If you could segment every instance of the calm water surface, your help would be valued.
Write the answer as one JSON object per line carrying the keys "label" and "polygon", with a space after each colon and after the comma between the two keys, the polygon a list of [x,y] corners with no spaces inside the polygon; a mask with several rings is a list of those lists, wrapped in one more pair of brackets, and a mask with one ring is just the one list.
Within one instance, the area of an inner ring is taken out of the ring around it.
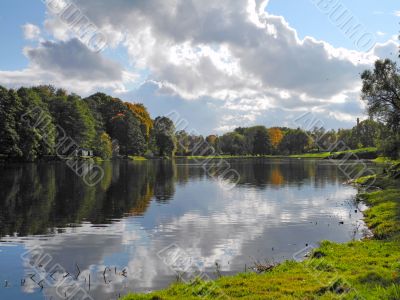
{"label": "calm water surface", "polygon": [[[346,179],[337,166],[327,161],[277,160],[231,160],[231,167],[240,173],[240,183],[229,191],[216,180],[206,175],[201,165],[189,161],[117,162],[102,164],[106,175],[96,187],[89,187],[62,163],[11,165],[0,166],[0,299],[65,299],[72,287],[81,287],[94,299],[114,299],[131,291],[142,292],[164,288],[176,280],[176,274],[157,254],[167,247],[178,247],[190,257],[191,263],[212,278],[216,276],[216,261],[222,274],[232,274],[244,271],[245,265],[251,266],[256,262],[276,262],[292,258],[293,254],[310,244],[326,239],[341,242],[351,240],[361,223],[361,216],[354,204],[355,188],[343,184]],[[33,262],[39,248],[47,258],[46,262]],[[62,281],[57,276],[66,277],[64,286],[59,283],[58,290],[48,284]],[[90,291],[88,282],[89,274],[91,278]]]}

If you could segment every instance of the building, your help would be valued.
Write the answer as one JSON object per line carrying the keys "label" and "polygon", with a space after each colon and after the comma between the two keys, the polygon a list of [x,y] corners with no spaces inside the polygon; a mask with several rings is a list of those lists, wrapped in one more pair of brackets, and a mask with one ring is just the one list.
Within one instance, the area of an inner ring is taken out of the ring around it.
{"label": "building", "polygon": [[74,155],[77,157],[93,157],[93,150],[82,148],[75,150]]}

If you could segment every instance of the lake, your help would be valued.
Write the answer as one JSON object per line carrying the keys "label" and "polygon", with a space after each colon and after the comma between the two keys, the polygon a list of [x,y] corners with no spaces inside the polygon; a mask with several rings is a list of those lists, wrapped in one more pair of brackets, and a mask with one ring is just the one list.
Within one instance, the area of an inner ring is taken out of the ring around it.
{"label": "lake", "polygon": [[[228,189],[220,180],[208,175],[201,162],[180,159],[173,161],[157,161],[139,162],[119,161],[103,163],[104,177],[95,187],[89,187],[62,162],[50,163],[1,165],[0,190],[0,299],[64,299],[73,293],[74,288],[82,290],[94,299],[116,299],[130,291],[139,292],[161,289],[178,280],[190,280],[193,272],[206,278],[216,278],[219,274],[227,275],[245,271],[258,263],[275,263],[292,258],[295,253],[322,240],[345,242],[362,236],[362,216],[354,201],[357,189],[344,183],[347,179],[336,163],[325,160],[257,159],[229,160],[231,167],[239,173],[240,179],[237,185]],[[178,253],[181,261],[170,264],[171,256]]]}

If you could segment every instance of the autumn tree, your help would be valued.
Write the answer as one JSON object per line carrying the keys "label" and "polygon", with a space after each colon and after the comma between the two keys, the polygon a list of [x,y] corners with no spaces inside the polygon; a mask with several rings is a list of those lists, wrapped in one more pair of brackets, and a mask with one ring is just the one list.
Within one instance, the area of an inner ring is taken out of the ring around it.
{"label": "autumn tree", "polygon": [[128,108],[139,121],[141,125],[142,132],[147,141],[149,141],[151,131],[153,127],[153,121],[150,116],[150,115],[147,110],[143,104],[139,104],[125,103]]}
{"label": "autumn tree", "polygon": [[272,147],[276,149],[278,147],[284,136],[284,135],[281,129],[279,128],[270,128],[268,131]]}

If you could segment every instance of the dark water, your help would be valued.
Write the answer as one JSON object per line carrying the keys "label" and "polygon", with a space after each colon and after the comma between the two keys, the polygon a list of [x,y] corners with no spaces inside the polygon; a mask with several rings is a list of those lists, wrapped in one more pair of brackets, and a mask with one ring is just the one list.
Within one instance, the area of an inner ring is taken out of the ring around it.
{"label": "dark water", "polygon": [[[360,235],[354,231],[359,225],[361,216],[352,202],[357,190],[342,183],[347,179],[335,164],[324,161],[278,160],[233,160],[230,166],[240,174],[240,183],[230,191],[217,180],[207,175],[201,165],[186,161],[122,162],[104,163],[105,177],[96,187],[89,187],[63,163],[12,165],[1,165],[0,188],[0,299],[65,299],[72,295],[75,287],[82,289],[94,299],[116,299],[130,291],[145,291],[163,288],[177,280],[177,275],[163,260],[166,254],[177,249],[186,255],[197,270],[214,279],[218,270],[223,274],[232,274],[244,271],[245,265],[251,266],[256,262],[275,262],[292,258],[293,254],[310,244],[327,239],[342,243]],[[91,299],[79,296],[75,299]]]}

